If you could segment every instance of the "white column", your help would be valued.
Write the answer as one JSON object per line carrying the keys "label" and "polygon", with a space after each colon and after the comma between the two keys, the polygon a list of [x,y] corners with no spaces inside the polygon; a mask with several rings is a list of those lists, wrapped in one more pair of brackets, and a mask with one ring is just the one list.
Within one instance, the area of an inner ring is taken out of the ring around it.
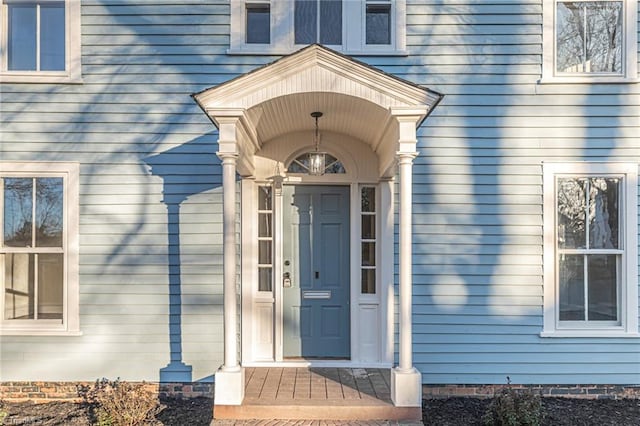
{"label": "white column", "polygon": [[237,154],[223,153],[217,153],[222,161],[223,199],[223,284],[224,298],[223,302],[224,312],[224,363],[221,370],[230,371],[239,371],[237,339],[237,301],[236,278],[236,232],[235,227],[236,223],[236,193],[235,182]]}
{"label": "white column", "polygon": [[236,189],[236,167],[238,158],[237,147],[238,120],[234,117],[230,119],[219,119],[219,143],[220,150],[217,154],[222,161],[223,211],[223,281],[224,363],[215,375],[214,400],[215,405],[241,405],[244,398],[244,371],[238,360],[237,296],[236,283]]}
{"label": "white column", "polygon": [[399,217],[399,302],[400,309],[399,314],[399,372],[409,372],[413,371],[412,356],[412,234],[411,230],[412,226],[412,162],[418,153],[398,153],[400,198]]}
{"label": "white column", "polygon": [[399,308],[399,365],[391,370],[391,398],[396,406],[413,407],[421,407],[422,392],[421,373],[413,367],[412,352],[412,185],[412,170],[413,160],[417,156],[416,147],[416,126],[420,121],[420,116],[413,111],[392,111],[398,121],[398,151],[396,155],[399,177]]}

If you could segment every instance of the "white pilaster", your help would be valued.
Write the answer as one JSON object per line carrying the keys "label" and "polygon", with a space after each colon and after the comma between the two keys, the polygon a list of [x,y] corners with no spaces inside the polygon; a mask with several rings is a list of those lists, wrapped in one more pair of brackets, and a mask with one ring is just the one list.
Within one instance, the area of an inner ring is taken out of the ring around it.
{"label": "white pilaster", "polygon": [[238,362],[236,264],[236,167],[238,155],[236,149],[237,119],[219,123],[220,136],[219,141],[220,150],[217,154],[222,161],[223,203],[223,284],[224,296],[223,300],[224,322],[224,363],[215,375],[215,405],[240,405],[244,397],[244,371]]}
{"label": "white pilaster", "polygon": [[421,406],[422,392],[421,373],[413,367],[412,354],[412,170],[413,160],[417,156],[416,147],[416,126],[420,117],[415,115],[405,114],[397,116],[399,133],[398,150],[396,155],[399,172],[399,313],[399,365],[391,370],[391,394],[392,400],[396,406],[417,407]]}

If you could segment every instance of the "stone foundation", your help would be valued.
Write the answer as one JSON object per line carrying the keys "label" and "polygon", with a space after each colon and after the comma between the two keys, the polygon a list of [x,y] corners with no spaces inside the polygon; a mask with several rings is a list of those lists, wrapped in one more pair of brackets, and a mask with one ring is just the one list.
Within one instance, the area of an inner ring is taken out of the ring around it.
{"label": "stone foundation", "polygon": [[[563,397],[589,399],[640,399],[640,385],[515,385],[513,384],[509,386],[514,389],[529,390],[544,397]],[[496,392],[507,387],[507,385],[423,385],[423,398],[442,399],[450,397],[464,397],[487,398],[493,397]]]}
{"label": "stone foundation", "polygon": [[[80,401],[78,394],[78,390],[80,386],[93,386],[96,382],[0,382],[0,400],[11,401],[19,401],[30,400],[39,402],[56,401]],[[160,398],[172,397],[177,398],[189,398],[204,397],[213,398],[214,383],[148,383],[146,387]]]}

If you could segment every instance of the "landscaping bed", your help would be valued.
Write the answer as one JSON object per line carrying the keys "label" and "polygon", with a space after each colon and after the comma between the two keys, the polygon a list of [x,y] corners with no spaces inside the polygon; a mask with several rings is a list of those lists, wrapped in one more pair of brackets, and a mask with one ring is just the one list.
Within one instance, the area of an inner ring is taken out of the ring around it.
{"label": "landscaping bed", "polygon": [[[542,425],[601,426],[640,426],[640,399],[604,400],[591,400],[547,397],[542,399],[542,405],[544,417]],[[50,425],[83,426],[91,424],[89,411],[84,403],[54,402],[36,404],[31,402],[4,402],[0,411],[7,414],[4,419],[4,425]],[[425,424],[443,426],[482,425],[482,418],[492,399],[461,398],[433,399],[425,400],[424,406]],[[208,398],[196,398],[192,399],[167,399],[159,403],[146,425],[188,425],[193,426],[210,425],[212,418],[212,400]]]}

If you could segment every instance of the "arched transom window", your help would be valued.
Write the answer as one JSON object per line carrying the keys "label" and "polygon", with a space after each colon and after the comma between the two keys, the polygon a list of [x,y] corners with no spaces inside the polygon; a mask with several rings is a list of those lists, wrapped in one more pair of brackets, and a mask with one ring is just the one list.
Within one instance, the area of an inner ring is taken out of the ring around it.
{"label": "arched transom window", "polygon": [[330,154],[326,153],[321,153],[313,151],[301,155],[294,159],[289,165],[287,169],[288,173],[295,173],[316,175],[329,174],[342,174],[346,173],[345,167],[343,166],[342,162]]}

